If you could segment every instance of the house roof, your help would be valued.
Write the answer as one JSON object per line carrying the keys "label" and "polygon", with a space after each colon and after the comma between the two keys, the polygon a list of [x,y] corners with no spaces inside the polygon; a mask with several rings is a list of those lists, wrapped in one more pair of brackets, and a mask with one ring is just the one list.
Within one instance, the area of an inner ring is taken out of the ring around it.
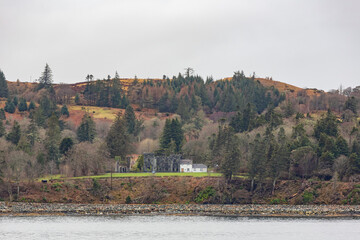
{"label": "house roof", "polygon": [[189,159],[181,159],[180,162],[180,164],[188,164],[192,165],[193,161]]}
{"label": "house roof", "polygon": [[203,164],[193,164],[193,168],[207,168],[207,166]]}

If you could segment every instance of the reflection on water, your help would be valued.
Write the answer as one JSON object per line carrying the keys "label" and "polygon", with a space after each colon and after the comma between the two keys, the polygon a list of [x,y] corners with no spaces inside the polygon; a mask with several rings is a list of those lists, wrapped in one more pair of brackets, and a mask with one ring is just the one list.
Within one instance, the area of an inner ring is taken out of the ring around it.
{"label": "reflection on water", "polygon": [[0,217],[0,239],[64,239],[69,240],[74,239],[78,240],[83,239],[124,239],[129,240],[134,239],[138,240],[145,239],[150,239],[154,240],[163,239],[200,240],[204,239],[208,240],[217,239],[265,239],[269,240],[274,239],[278,240],[305,239],[344,239],[349,240],[356,239],[360,239],[360,219],[316,219],[294,218],[246,218],[224,217],[176,216],[127,216],[123,217],[119,216],[115,217],[63,216],[41,216],[39,217]]}

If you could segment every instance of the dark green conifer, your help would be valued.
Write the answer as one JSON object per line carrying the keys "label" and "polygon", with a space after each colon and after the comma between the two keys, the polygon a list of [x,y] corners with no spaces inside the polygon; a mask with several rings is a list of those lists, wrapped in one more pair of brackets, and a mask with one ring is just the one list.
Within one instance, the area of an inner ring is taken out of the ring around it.
{"label": "dark green conifer", "polygon": [[82,119],[82,121],[80,125],[77,130],[77,137],[80,142],[88,141],[89,142],[93,142],[94,139],[96,134],[95,123],[90,115],[86,114],[85,114]]}
{"label": "dark green conifer", "polygon": [[16,121],[15,120],[13,126],[11,130],[7,136],[6,139],[12,143],[16,145],[17,145],[20,139],[21,135],[21,131],[19,123]]}

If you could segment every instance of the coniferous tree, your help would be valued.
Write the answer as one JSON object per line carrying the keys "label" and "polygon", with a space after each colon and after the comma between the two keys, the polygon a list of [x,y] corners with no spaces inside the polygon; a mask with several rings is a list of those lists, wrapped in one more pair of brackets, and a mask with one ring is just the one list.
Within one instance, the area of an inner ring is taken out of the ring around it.
{"label": "coniferous tree", "polygon": [[47,162],[50,163],[50,174],[53,174],[55,164],[57,167],[59,163],[60,153],[59,149],[60,135],[60,130],[59,121],[56,115],[52,113],[52,115],[48,120],[48,127],[46,132],[45,147],[47,155]]}
{"label": "coniferous tree", "polygon": [[5,112],[3,108],[1,108],[0,111],[0,120],[6,120],[6,116]]}
{"label": "coniferous tree", "polygon": [[349,97],[345,103],[345,110],[349,109],[350,110],[355,114],[357,114],[357,99],[356,101],[355,97],[351,96],[353,97]]}
{"label": "coniferous tree", "polygon": [[67,137],[68,138],[65,138],[61,141],[59,149],[61,154],[65,154],[73,147],[74,143],[72,139]]}
{"label": "coniferous tree", "polygon": [[27,138],[31,146],[34,146],[35,143],[38,138],[38,129],[36,123],[34,119],[31,119],[30,124],[28,127],[27,132]]}
{"label": "coniferous tree", "polygon": [[248,162],[249,174],[249,176],[251,180],[251,192],[253,192],[254,188],[255,179],[258,178],[260,182],[261,181],[264,175],[265,171],[266,158],[264,148],[265,150],[265,145],[261,138],[260,134],[257,134],[253,143],[251,154],[251,156]]}
{"label": "coniferous tree", "polygon": [[80,97],[78,93],[76,93],[75,98],[75,104],[78,105],[80,104]]}
{"label": "coniferous tree", "polygon": [[82,121],[80,125],[77,130],[77,137],[80,142],[86,142],[84,141],[93,142],[94,139],[96,134],[96,132],[95,123],[90,115],[86,114],[85,114],[82,119]]}
{"label": "coniferous tree", "polygon": [[18,144],[21,136],[21,131],[19,123],[16,121],[15,120],[13,126],[11,130],[7,136],[6,139],[12,143],[16,145]]}
{"label": "coniferous tree", "polygon": [[167,119],[165,123],[164,129],[162,135],[160,139],[160,152],[169,154],[174,153],[179,153],[182,151],[182,147],[184,138],[184,134],[181,125],[180,121],[177,119]]}
{"label": "coniferous tree", "polygon": [[0,98],[8,98],[8,87],[6,79],[4,74],[0,69]]}
{"label": "coniferous tree", "polygon": [[120,107],[120,108],[125,109],[126,109],[126,108],[129,104],[129,102],[125,94],[124,94],[121,100]]}
{"label": "coniferous tree", "polygon": [[0,139],[2,137],[6,134],[4,124],[3,126],[3,122],[4,121],[0,120]]}
{"label": "coniferous tree", "polygon": [[113,158],[117,156],[118,157],[123,161],[127,158],[126,157],[130,152],[132,147],[131,146],[131,141],[129,136],[127,132],[127,129],[125,119],[121,116],[120,112],[116,118],[111,127],[106,138],[106,141],[107,147],[111,157]]}
{"label": "coniferous tree", "polygon": [[43,88],[47,88],[47,89],[51,87],[52,86],[53,78],[52,71],[49,66],[50,65],[46,64],[44,71],[42,74],[42,75],[39,80],[38,90],[42,89]]}
{"label": "coniferous tree", "polygon": [[28,108],[26,100],[23,98],[21,98],[18,107],[19,112],[23,112],[28,110]]}
{"label": "coniferous tree", "polygon": [[18,105],[18,99],[16,95],[13,99],[13,102],[16,108]]}
{"label": "coniferous tree", "polygon": [[130,134],[134,134],[136,125],[136,119],[134,111],[131,105],[129,104],[126,109],[125,112],[125,119],[128,133]]}
{"label": "coniferous tree", "polygon": [[61,115],[68,117],[70,116],[68,109],[66,105],[63,105],[61,109]]}
{"label": "coniferous tree", "polygon": [[336,120],[336,116],[333,114],[332,114],[331,110],[328,110],[327,114],[324,117],[317,121],[317,122],[314,128],[314,134],[317,139],[321,139],[320,138],[321,133],[324,133],[329,136],[337,137],[338,133],[338,125]]}
{"label": "coniferous tree", "polygon": [[29,111],[34,110],[36,107],[34,101],[31,101],[28,108]]}
{"label": "coniferous tree", "polygon": [[230,127],[226,126],[220,126],[218,133],[215,139],[213,144],[214,148],[212,148],[212,157],[217,159],[218,164],[219,162],[219,167],[225,179],[229,182],[232,178],[235,173],[239,170],[240,164],[241,153],[239,147],[239,142],[238,138],[235,134],[234,130]]}
{"label": "coniferous tree", "polygon": [[276,143],[275,139],[271,139],[275,142],[274,146],[274,150],[270,156],[269,155],[268,168],[268,174],[271,179],[272,179],[273,183],[272,194],[274,194],[276,181],[277,181],[280,176],[282,172],[287,172],[289,168],[290,154],[289,148],[287,142],[284,128],[280,128],[280,130],[278,134],[278,138]]}
{"label": "coniferous tree", "polygon": [[168,149],[170,146],[171,141],[172,137],[171,125],[171,121],[170,119],[166,119],[165,124],[162,135],[160,139],[160,148],[163,149]]}
{"label": "coniferous tree", "polygon": [[4,110],[7,112],[13,114],[11,113],[15,113],[16,107],[12,101],[8,99],[6,103],[5,104]]}

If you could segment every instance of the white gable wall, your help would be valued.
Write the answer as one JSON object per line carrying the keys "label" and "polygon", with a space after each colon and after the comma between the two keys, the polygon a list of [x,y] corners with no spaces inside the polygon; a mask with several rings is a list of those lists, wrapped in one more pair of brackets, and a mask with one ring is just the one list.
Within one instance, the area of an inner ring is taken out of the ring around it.
{"label": "white gable wall", "polygon": [[193,172],[192,164],[180,164],[180,172]]}

